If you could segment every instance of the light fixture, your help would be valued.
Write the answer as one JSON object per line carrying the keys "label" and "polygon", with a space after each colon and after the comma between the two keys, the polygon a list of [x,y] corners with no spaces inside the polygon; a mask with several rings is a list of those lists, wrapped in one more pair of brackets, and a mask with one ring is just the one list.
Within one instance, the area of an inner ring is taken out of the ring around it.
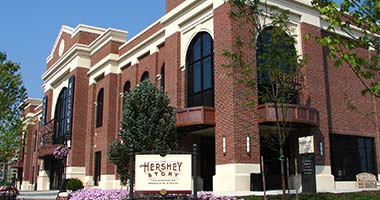
{"label": "light fixture", "polygon": [[251,147],[250,143],[251,141],[250,140],[250,136],[247,136],[246,139],[246,152],[249,154],[251,151],[250,145]]}
{"label": "light fixture", "polygon": [[222,143],[223,149],[223,153],[225,156],[226,152],[226,137],[223,137],[222,139],[223,145]]}
{"label": "light fixture", "polygon": [[321,140],[319,143],[319,152],[320,156],[323,156],[324,154],[323,143]]}

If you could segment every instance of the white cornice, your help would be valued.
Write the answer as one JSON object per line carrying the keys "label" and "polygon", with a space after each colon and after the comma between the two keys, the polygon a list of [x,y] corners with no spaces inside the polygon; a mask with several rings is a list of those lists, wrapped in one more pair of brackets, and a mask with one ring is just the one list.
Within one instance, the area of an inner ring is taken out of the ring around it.
{"label": "white cornice", "polygon": [[141,31],[136,35],[130,39],[125,42],[124,44],[119,47],[119,51],[121,49],[130,43],[143,34],[153,27],[155,25],[159,23],[161,23],[161,21],[163,17],[161,17],[161,18],[157,20],[147,27]]}
{"label": "white cornice", "polygon": [[[163,17],[161,21],[163,24],[167,24],[179,16],[183,15],[186,13],[193,7],[197,4],[200,4],[208,0],[186,0],[181,4],[172,10]],[[209,0],[211,3],[214,1]]]}
{"label": "white cornice", "polygon": [[83,24],[79,24],[75,29],[72,34],[72,37],[74,37],[77,33],[81,31],[90,33],[94,33],[99,35],[103,34],[106,30],[106,29],[99,27],[92,26]]}
{"label": "white cornice", "polygon": [[75,44],[66,52],[59,59],[55,64],[45,71],[42,75],[42,80],[45,82],[53,76],[53,74],[57,72],[66,62],[71,60],[76,56],[82,55],[84,56],[88,56],[90,55],[89,48],[85,45],[79,44]]}
{"label": "white cornice", "polygon": [[96,53],[98,51],[105,45],[109,42],[112,41],[123,43],[125,43],[128,32],[126,31],[117,29],[109,28],[103,34],[97,38],[89,45],[91,54],[92,55]]}
{"label": "white cornice", "polygon": [[131,61],[133,65],[134,64],[135,64],[137,60],[138,54],[147,50],[146,48],[147,48],[152,51],[150,53],[158,52],[157,51],[157,47],[153,45],[152,47],[152,44],[156,42],[158,43],[156,44],[164,42],[165,33],[165,29],[161,29],[161,30],[155,33],[148,38],[136,45],[128,51],[122,55],[121,54],[119,59],[120,63],[120,67],[125,66],[120,62],[124,59],[134,56],[136,57],[135,59]]}
{"label": "white cornice", "polygon": [[108,64],[108,63],[117,62],[118,62],[118,58],[119,58],[118,54],[110,54],[104,58],[97,63],[93,66],[90,69],[87,74],[87,75],[91,76],[98,71],[100,71],[102,67]]}
{"label": "white cornice", "polygon": [[52,58],[55,50],[61,37],[63,32],[65,32],[71,35],[71,38],[73,38],[77,33],[81,31],[85,32],[94,33],[99,35],[103,34],[106,30],[106,29],[98,27],[81,24],[80,24],[75,28],[74,28],[64,25],[61,28],[58,34],[52,49],[50,54],[47,58],[46,61],[49,62]]}

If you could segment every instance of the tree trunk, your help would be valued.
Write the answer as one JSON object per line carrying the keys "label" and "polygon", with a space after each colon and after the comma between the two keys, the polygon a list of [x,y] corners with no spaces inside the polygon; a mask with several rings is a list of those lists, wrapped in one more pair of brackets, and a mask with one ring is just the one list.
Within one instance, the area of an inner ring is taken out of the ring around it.
{"label": "tree trunk", "polygon": [[285,175],[284,160],[283,149],[281,145],[280,150],[280,155],[281,171],[281,175],[282,191],[282,200],[285,200],[286,198],[286,186]]}

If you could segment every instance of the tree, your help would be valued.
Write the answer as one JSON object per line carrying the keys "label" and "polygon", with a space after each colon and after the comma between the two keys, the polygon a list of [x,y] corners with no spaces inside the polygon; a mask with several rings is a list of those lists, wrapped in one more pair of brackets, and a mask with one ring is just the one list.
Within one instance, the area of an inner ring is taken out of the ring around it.
{"label": "tree", "polygon": [[[380,70],[379,60],[380,46],[380,40],[379,36],[380,30],[380,1],[376,0],[344,0],[339,4],[331,0],[313,0],[312,5],[319,10],[324,19],[329,25],[327,29],[331,34],[322,37],[317,39],[318,42],[329,49],[329,57],[335,61],[335,65],[339,67],[344,64],[354,72],[365,88],[362,92],[363,95],[369,93],[376,97],[380,97],[380,82],[378,81]],[[355,49],[364,48],[372,52],[365,58],[361,57],[356,54]]]}
{"label": "tree", "polygon": [[[281,167],[282,199],[285,199],[286,179],[284,148],[288,137],[291,124],[287,120],[287,104],[298,103],[298,97],[301,87],[302,74],[300,72],[303,62],[299,57],[295,49],[295,36],[289,22],[288,11],[264,3],[260,3],[260,0],[229,0],[233,7],[229,17],[239,26],[232,51],[224,51],[224,55],[229,59],[229,62],[223,66],[232,69],[232,74],[237,80],[237,84],[241,84],[245,87],[250,89],[250,94],[257,94],[257,101],[248,102],[246,105],[255,107],[259,104],[270,103],[274,107],[276,119],[272,126],[273,131],[269,134],[260,134],[266,140],[265,145],[278,152]],[[252,59],[252,52],[256,52],[256,59]],[[271,26],[267,26],[266,22],[270,22]]]}
{"label": "tree", "polygon": [[169,106],[169,98],[164,92],[159,90],[155,85],[148,80],[143,80],[131,93],[125,92],[121,130],[119,134],[119,139],[112,143],[108,150],[108,154],[109,160],[117,166],[117,169],[123,183],[125,184],[129,174],[129,159],[130,145],[133,145],[133,150],[136,152],[147,151],[166,151],[175,150],[177,147],[175,122],[176,122],[174,107]]}
{"label": "tree", "polygon": [[21,115],[23,108],[22,104],[26,98],[26,90],[23,85],[22,77],[19,71],[20,69],[20,65],[9,60],[7,60],[6,54],[0,52],[0,162],[7,162],[11,160],[15,157],[17,151],[23,143],[21,143],[22,137],[21,135],[23,126]]}

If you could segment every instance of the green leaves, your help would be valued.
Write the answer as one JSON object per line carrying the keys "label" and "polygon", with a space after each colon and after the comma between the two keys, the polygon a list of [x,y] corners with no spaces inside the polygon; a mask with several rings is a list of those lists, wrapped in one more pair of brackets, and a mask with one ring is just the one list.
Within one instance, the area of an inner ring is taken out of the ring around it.
{"label": "green leaves", "polygon": [[[377,87],[380,69],[380,63],[378,62],[378,58],[380,51],[380,39],[379,35],[380,31],[380,2],[377,0],[362,0],[358,1],[350,0],[343,0],[341,4],[339,5],[331,1],[321,0],[313,0],[312,5],[320,11],[324,18],[329,24],[329,28],[327,29],[331,34],[318,39],[317,42],[329,49],[329,57],[334,60],[337,67],[343,66],[348,67],[356,74],[365,88],[362,92],[363,95],[368,93],[377,97],[380,97],[380,92]],[[358,56],[356,52],[364,49],[371,52],[367,56],[363,57]]]}
{"label": "green leaves", "polygon": [[133,150],[137,152],[144,151],[155,151],[153,150],[164,151],[175,150],[177,147],[175,122],[176,122],[174,107],[169,106],[170,100],[166,94],[160,90],[148,80],[145,80],[138,85],[132,92],[125,94],[124,99],[123,114],[120,134],[120,139],[114,142],[109,148],[108,153],[108,157],[111,162],[117,165],[118,171],[124,184],[128,177],[129,171],[128,165],[129,161],[128,152],[131,150],[129,145],[133,145]]}
{"label": "green leaves", "polygon": [[21,144],[21,137],[23,122],[22,124],[21,113],[23,109],[22,104],[26,97],[26,90],[23,85],[21,74],[19,73],[20,65],[7,60],[6,54],[0,52],[0,162],[8,161],[15,157],[17,151]]}

